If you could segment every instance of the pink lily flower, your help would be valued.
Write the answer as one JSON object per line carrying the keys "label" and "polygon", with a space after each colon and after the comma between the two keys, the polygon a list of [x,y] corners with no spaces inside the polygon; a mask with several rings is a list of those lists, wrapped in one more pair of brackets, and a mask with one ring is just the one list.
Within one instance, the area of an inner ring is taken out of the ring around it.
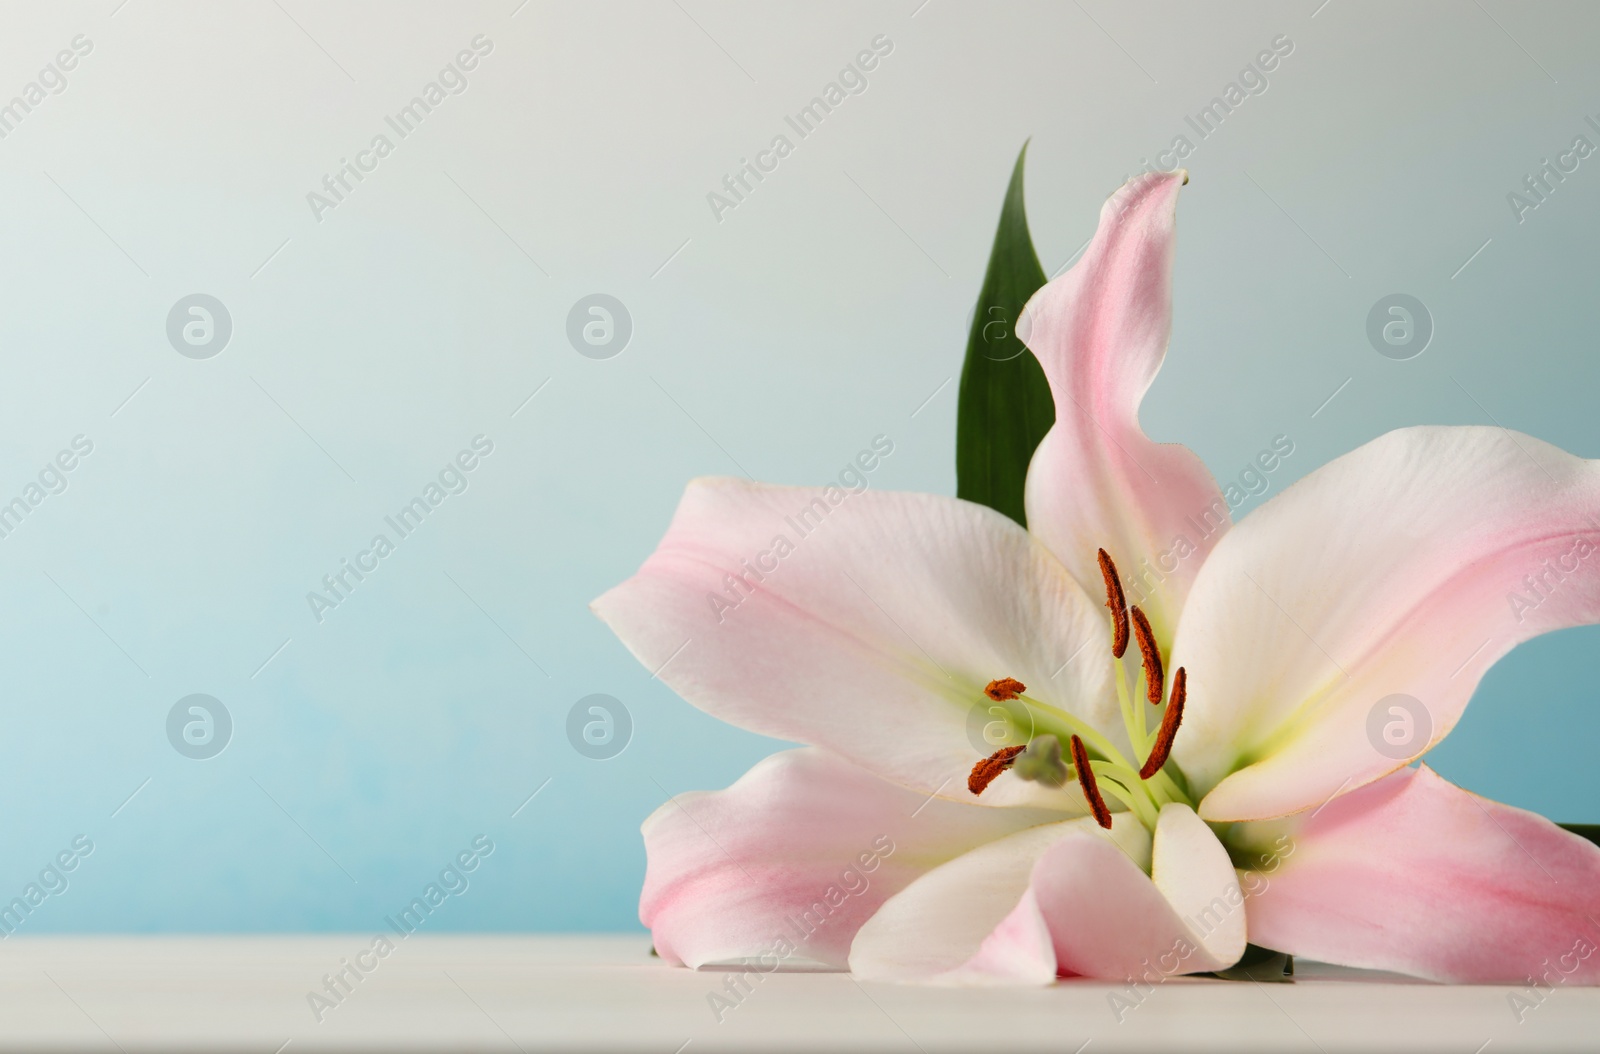
{"label": "pink lily flower", "polygon": [[[1588,560],[1600,530],[1600,465],[1498,427],[1415,427],[1391,432],[1309,474],[1233,526],[1219,486],[1191,450],[1149,440],[1136,415],[1168,346],[1176,200],[1184,174],[1142,175],[1109,199],[1083,260],[1029,301],[1027,339],[1053,389],[1058,419],[1032,459],[1026,485],[1027,530],[986,507],[935,495],[694,480],[665,537],[638,572],[592,605],[633,653],[690,703],[738,727],[808,745],[768,757],[727,790],[679,795],[643,823],[649,861],[639,911],[665,961],[692,966],[740,959],[770,970],[791,956],[848,968],[862,978],[945,983],[1044,983],[1069,974],[1112,979],[1219,970],[1239,960],[1247,942],[1322,961],[1455,982],[1522,982],[1558,971],[1567,983],[1600,983],[1600,848],[1532,813],[1477,797],[1411,761],[1451,731],[1486,668],[1520,642],[1548,630],[1600,621],[1600,560]],[[1535,605],[1508,605],[1508,594],[1553,565],[1561,574]],[[1395,750],[1391,722],[1407,721],[1417,741]],[[972,730],[1016,733],[1002,750]]]}

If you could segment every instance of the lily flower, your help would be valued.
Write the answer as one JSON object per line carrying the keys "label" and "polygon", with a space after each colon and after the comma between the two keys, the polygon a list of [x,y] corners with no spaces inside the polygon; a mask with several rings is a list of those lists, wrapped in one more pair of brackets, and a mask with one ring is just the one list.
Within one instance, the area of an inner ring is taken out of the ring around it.
{"label": "lily flower", "polygon": [[1389,433],[1311,473],[1232,526],[1225,496],[1194,452],[1146,437],[1137,410],[1167,351],[1176,202],[1183,173],[1137,177],[1108,201],[1083,260],[1029,301],[1025,337],[1053,389],[1058,419],[1029,464],[1025,528],[986,507],[943,496],[700,479],[690,484],[662,542],[636,574],[592,605],[642,663],[693,705],[735,726],[807,745],[772,755],[726,790],[676,796],[642,825],[649,860],[639,911],[665,961],[693,966],[739,959],[768,970],[792,956],[846,968],[863,978],[944,983],[1045,983],[1070,974],[1113,979],[1220,970],[1238,961],[1248,942],[1312,959],[1451,982],[1522,982],[1558,971],[1567,983],[1600,983],[1600,848],[1533,813],[1477,797],[1412,762],[1451,731],[1486,669],[1519,642],[1554,629],[1600,621],[1600,466],[1527,436],[1489,427],[1415,427]]}

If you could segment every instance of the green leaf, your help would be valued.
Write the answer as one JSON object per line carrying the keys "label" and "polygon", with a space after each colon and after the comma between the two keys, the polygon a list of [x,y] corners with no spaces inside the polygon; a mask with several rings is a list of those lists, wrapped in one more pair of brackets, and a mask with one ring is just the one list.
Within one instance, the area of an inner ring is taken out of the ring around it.
{"label": "green leaf", "polygon": [[1027,147],[1025,143],[1015,164],[969,336],[959,390],[956,452],[958,497],[991,507],[1026,527],[1023,493],[1028,464],[1037,446],[1054,422],[1054,404],[1044,373],[1035,357],[1015,335],[1014,328],[1027,299],[1047,281],[1032,243],[1026,219],[1023,175]]}
{"label": "green leaf", "polygon": [[1273,983],[1292,983],[1294,978],[1293,956],[1248,943],[1244,954],[1234,966],[1215,972],[1213,976],[1225,980]]}

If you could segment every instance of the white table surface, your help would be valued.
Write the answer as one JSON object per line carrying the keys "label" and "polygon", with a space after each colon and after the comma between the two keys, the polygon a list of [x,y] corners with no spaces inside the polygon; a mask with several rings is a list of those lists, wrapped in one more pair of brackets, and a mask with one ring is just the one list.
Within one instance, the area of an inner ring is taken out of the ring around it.
{"label": "white table surface", "polygon": [[1045,989],[956,990],[859,984],[841,973],[769,974],[718,1023],[707,994],[724,992],[725,972],[672,969],[650,957],[645,936],[412,937],[404,942],[318,1023],[305,996],[345,959],[371,946],[371,934],[271,937],[13,937],[0,943],[0,1050],[240,1050],[268,1054],[326,1050],[641,1051],[663,1054],[758,1050],[1059,1052],[1137,1050],[1295,1051],[1418,1050],[1494,1054],[1507,1050],[1594,1050],[1600,1047],[1600,989],[1554,989],[1517,1019],[1507,986],[1442,987],[1300,963],[1292,986],[1175,978],[1155,987],[1118,1022],[1109,999],[1121,986],[1073,980]]}

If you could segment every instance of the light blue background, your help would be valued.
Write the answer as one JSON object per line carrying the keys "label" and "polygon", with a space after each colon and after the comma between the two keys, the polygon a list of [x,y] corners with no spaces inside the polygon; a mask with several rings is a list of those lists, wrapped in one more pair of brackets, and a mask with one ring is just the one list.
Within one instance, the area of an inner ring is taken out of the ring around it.
{"label": "light blue background", "polygon": [[[67,81],[0,142],[0,350],[0,495],[8,499],[79,432],[95,450],[0,548],[1,901],[82,832],[97,848],[25,931],[374,930],[481,831],[498,847],[430,929],[633,929],[643,856],[636,825],[671,792],[724,786],[776,744],[718,724],[651,679],[586,609],[649,554],[688,478],[740,471],[774,482],[822,482],[879,432],[897,444],[873,486],[953,493],[954,378],[1011,162],[1028,136],[1031,226],[1047,271],[1064,264],[1092,232],[1101,200],[1282,33],[1295,50],[1185,163],[1171,356],[1142,413],[1152,435],[1189,443],[1226,479],[1282,432],[1296,443],[1271,491],[1383,431],[1412,423],[1502,423],[1594,457],[1600,155],[1519,224],[1505,196],[1578,134],[1600,106],[1600,10],[1577,4],[1116,5],[900,3],[773,6],[663,0],[620,5],[205,3],[101,0],[98,4],[12,5],[0,43],[0,100],[82,32],[95,46]],[[1526,644],[1491,672],[1455,734],[1430,759],[1451,780],[1565,821],[1600,820],[1591,628]],[[469,481],[319,626],[304,597],[478,433],[496,445]],[[879,33],[896,45],[869,80],[736,209],[715,221],[705,197]],[[478,33],[495,44],[475,72],[345,200],[317,223],[304,197]],[[1421,297],[1437,324],[1426,354],[1402,363],[1376,355],[1363,333],[1370,305],[1394,291]],[[626,753],[603,763],[578,756],[563,730],[570,705],[594,691],[623,699],[636,725]],[[597,290],[625,301],[636,328],[624,354],[602,362],[576,355],[563,334],[570,305]],[[194,691],[219,697],[236,723],[232,743],[209,762],[181,758],[164,737],[172,702]],[[163,331],[171,304],[197,290],[222,299],[236,327],[226,351],[204,362],[178,356]]]}

